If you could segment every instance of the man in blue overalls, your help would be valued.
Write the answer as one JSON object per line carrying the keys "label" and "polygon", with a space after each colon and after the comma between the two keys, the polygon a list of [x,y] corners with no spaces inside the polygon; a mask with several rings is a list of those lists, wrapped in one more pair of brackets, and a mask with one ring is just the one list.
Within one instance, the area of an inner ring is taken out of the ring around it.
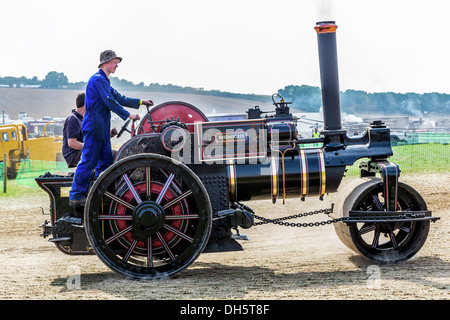
{"label": "man in blue overalls", "polygon": [[110,137],[110,125],[111,111],[115,112],[118,116],[125,120],[129,118],[133,120],[140,120],[139,114],[131,114],[122,106],[138,109],[140,105],[153,106],[152,100],[142,100],[125,97],[112,88],[109,79],[109,75],[115,72],[122,58],[117,56],[113,51],[107,50],[101,53],[100,58],[99,71],[92,76],[88,82],[85,95],[85,112],[82,126],[84,142],[81,158],[74,175],[72,188],[69,194],[69,203],[73,206],[84,206],[88,188],[94,172],[96,177],[113,163],[113,160]]}

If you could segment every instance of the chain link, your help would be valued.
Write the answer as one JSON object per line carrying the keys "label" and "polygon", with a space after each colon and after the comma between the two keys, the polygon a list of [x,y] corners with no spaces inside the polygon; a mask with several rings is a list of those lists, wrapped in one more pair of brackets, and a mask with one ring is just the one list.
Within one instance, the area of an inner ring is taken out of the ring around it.
{"label": "chain link", "polygon": [[318,226],[335,223],[343,220],[342,218],[323,221],[319,222],[301,223],[283,222],[286,220],[288,220],[310,216],[322,213],[329,215],[333,211],[330,207],[329,209],[323,209],[307,212],[289,216],[273,219],[268,219],[257,215],[252,212],[254,218],[262,221],[253,223],[255,226],[260,225],[271,223],[279,225],[294,227],[313,227]]}
{"label": "chain link", "polygon": [[[272,219],[265,218],[257,215],[255,213],[250,207],[242,203],[236,202],[235,204],[239,207],[243,208],[251,213],[254,219],[262,220],[259,222],[254,222],[253,224],[254,226],[272,223],[273,224],[292,227],[312,227],[321,226],[334,223],[347,221],[350,222],[358,222],[359,219],[362,222],[369,220],[380,220],[380,222],[388,222],[385,220],[390,220],[395,222],[395,220],[404,219],[424,218],[426,215],[421,212],[414,213],[405,211],[402,215],[390,216],[378,216],[356,217],[342,217],[335,219],[328,220],[317,222],[301,223],[283,222],[286,220],[290,220],[307,216],[310,216],[322,213],[329,215],[333,212],[333,208],[321,209],[313,211]],[[430,220],[440,219],[438,218],[431,218],[430,216]]]}
{"label": "chain link", "polygon": [[343,221],[356,222],[359,220],[363,221],[366,220],[379,220],[386,223],[386,220],[390,220],[394,221],[400,219],[405,219],[423,218],[425,215],[421,213],[414,214],[410,213],[405,213],[401,215],[393,216],[378,216],[356,217],[345,217],[317,222],[303,223],[295,223],[283,222],[283,221],[317,214],[322,213],[329,215],[332,211],[331,207],[330,209],[322,209],[298,214],[274,219],[268,219],[257,215],[251,210],[252,214],[255,219],[261,220],[261,222],[255,222],[254,226],[266,224],[270,223],[284,226],[295,227],[313,227],[326,225],[335,223]]}

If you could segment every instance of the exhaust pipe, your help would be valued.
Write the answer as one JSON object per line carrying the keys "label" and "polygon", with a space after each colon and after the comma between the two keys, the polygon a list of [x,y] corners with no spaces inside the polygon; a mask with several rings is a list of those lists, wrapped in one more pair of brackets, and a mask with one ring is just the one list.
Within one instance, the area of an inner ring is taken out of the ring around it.
{"label": "exhaust pipe", "polygon": [[324,131],[334,131],[342,129],[341,122],[340,97],[337,54],[336,35],[337,26],[334,21],[323,21],[316,23],[315,30],[317,31],[320,69],[321,83],[322,99],[324,123]]}

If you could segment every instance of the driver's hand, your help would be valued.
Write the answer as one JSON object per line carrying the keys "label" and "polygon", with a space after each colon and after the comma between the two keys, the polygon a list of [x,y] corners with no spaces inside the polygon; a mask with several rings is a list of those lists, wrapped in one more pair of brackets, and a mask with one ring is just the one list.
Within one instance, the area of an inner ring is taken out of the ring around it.
{"label": "driver's hand", "polygon": [[110,133],[110,137],[112,138],[118,134],[118,132],[116,128],[112,128],[114,129],[111,129]]}
{"label": "driver's hand", "polygon": [[148,106],[152,106],[154,105],[152,100],[142,100],[142,104]]}
{"label": "driver's hand", "polygon": [[140,118],[139,114],[130,114],[129,118],[135,121],[140,119]]}

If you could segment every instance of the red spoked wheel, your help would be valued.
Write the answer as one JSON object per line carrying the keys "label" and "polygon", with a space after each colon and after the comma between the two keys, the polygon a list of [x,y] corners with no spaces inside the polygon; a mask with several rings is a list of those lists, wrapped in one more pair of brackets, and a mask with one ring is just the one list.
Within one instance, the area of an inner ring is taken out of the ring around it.
{"label": "red spoked wheel", "polygon": [[[168,227],[159,234],[169,247],[173,247],[183,238],[176,233],[185,233],[189,225],[189,220],[179,219],[177,220],[166,221]],[[173,187],[177,188],[177,192],[171,188],[167,190],[164,196],[163,202],[167,204],[175,200],[175,204],[170,206],[164,205],[169,213],[174,216],[181,215],[187,215],[189,212],[189,207],[186,199],[176,202],[181,193],[174,183]],[[145,182],[141,182],[133,186],[141,199],[148,201],[154,199],[162,192],[163,186],[160,182],[151,183],[150,191],[150,195],[148,195]],[[110,205],[109,216],[121,216],[126,217],[129,213],[130,208],[123,204],[113,200]],[[122,220],[119,219],[115,220],[110,219],[109,222],[109,228],[116,234],[121,232],[129,227],[129,221],[124,219]],[[166,251],[161,241],[155,236],[151,244],[153,256],[164,254]],[[134,240],[131,232],[126,232],[123,236],[117,239],[124,249],[129,248]],[[134,253],[145,256],[148,252],[148,241],[138,241],[134,249]],[[134,203],[134,195],[129,188],[123,188],[127,190],[117,196],[122,200],[128,203]],[[170,230],[176,230],[175,232]]]}
{"label": "red spoked wheel", "polygon": [[189,266],[203,250],[207,243],[211,229],[212,217],[211,206],[207,192],[200,180],[191,170],[181,163],[160,155],[145,154],[125,158],[115,163],[100,176],[90,190],[87,200],[85,211],[86,232],[93,250],[105,264],[113,270],[130,278],[151,280],[171,277]]}
{"label": "red spoked wheel", "polygon": [[159,105],[151,109],[149,113],[141,120],[136,132],[136,135],[148,133],[160,133],[160,126],[165,123],[167,119],[172,119],[177,120],[178,117],[181,122],[187,124],[188,131],[192,133],[194,132],[194,122],[208,122],[208,119],[201,110],[188,103],[179,101],[170,101]]}

